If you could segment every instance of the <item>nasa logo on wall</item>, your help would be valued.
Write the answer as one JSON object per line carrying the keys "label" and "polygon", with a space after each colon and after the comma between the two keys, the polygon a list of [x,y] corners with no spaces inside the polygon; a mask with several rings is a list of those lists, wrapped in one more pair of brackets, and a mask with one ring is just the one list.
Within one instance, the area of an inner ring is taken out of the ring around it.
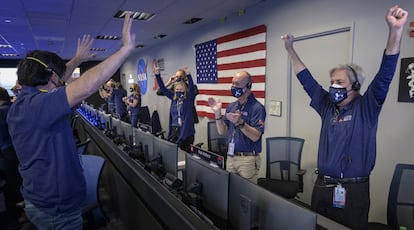
{"label": "nasa logo on wall", "polygon": [[137,82],[141,89],[141,94],[144,95],[146,94],[148,83],[147,64],[145,60],[141,58],[141,59],[138,60],[137,69]]}

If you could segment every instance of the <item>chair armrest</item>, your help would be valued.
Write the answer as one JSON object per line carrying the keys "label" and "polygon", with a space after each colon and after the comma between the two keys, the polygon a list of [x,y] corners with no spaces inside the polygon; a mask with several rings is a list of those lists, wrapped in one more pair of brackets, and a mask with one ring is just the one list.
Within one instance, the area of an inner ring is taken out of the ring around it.
{"label": "chair armrest", "polygon": [[305,169],[301,169],[297,171],[296,174],[298,177],[299,184],[298,185],[298,192],[303,192],[303,176],[306,172],[306,170]]}
{"label": "chair armrest", "polygon": [[305,169],[301,169],[297,171],[296,174],[296,175],[300,176],[304,176],[302,175],[306,174],[306,170]]}

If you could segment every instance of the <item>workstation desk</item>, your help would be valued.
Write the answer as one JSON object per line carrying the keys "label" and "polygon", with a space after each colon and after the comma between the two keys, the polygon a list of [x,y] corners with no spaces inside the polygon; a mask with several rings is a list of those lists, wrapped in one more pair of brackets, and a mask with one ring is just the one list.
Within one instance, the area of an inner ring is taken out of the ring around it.
{"label": "workstation desk", "polygon": [[[118,229],[217,229],[217,226],[212,225],[211,221],[207,221],[204,217],[189,207],[181,201],[181,197],[175,192],[166,186],[163,181],[153,175],[141,164],[132,158],[119,146],[106,136],[103,130],[96,127],[82,116],[78,117],[75,127],[76,131],[80,139],[84,140],[90,137],[91,141],[87,148],[87,153],[104,157],[106,162],[101,175],[99,194],[101,206],[110,221],[116,220],[118,223]],[[315,213],[317,226],[314,229],[348,229],[343,226]],[[293,219],[290,221],[301,221]]]}

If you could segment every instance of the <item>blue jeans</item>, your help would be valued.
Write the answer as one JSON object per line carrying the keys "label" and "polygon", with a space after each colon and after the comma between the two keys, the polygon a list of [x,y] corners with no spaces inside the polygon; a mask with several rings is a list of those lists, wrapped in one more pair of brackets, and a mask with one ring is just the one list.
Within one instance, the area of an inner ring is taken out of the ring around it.
{"label": "blue jeans", "polygon": [[33,224],[40,230],[82,230],[83,221],[80,208],[79,210],[63,213],[53,216],[44,212],[37,208],[31,203],[25,200],[25,211],[26,215]]}

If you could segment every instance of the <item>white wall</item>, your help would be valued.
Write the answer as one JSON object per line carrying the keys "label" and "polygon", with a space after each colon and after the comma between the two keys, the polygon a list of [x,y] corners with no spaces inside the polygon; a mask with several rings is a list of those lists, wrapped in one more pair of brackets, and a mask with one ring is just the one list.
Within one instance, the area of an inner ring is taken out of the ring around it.
{"label": "white wall", "polygon": [[[387,28],[385,21],[385,13],[392,4],[397,4],[411,12],[408,21],[413,21],[414,6],[411,2],[399,0],[395,1],[375,0],[359,1],[355,0],[343,1],[328,0],[298,1],[264,1],[253,8],[247,9],[245,16],[230,15],[224,23],[218,21],[176,38],[169,38],[157,47],[139,51],[129,59],[121,69],[122,74],[136,73],[136,64],[139,58],[149,59],[149,88],[147,93],[143,98],[143,105],[148,105],[151,110],[159,110],[163,128],[168,129],[168,118],[169,100],[164,97],[157,97],[152,89],[154,82],[150,69],[152,58],[163,58],[165,62],[165,77],[175,73],[176,69],[186,65],[195,73],[194,45],[224,35],[262,24],[267,25],[266,109],[270,100],[278,100],[286,102],[288,93],[287,86],[288,60],[280,35],[288,32],[298,36],[324,31],[354,24],[355,33],[353,61],[363,67],[367,77],[366,83],[362,88],[362,93],[377,71],[386,40]],[[386,222],[386,207],[389,186],[395,164],[400,162],[414,163],[414,158],[411,152],[412,131],[414,127],[414,122],[410,119],[414,111],[414,104],[397,102],[398,92],[399,64],[380,118],[377,137],[377,162],[371,176],[371,200],[370,221]],[[287,135],[286,103],[283,103],[282,117],[268,116],[266,122],[266,129],[264,137]],[[409,38],[408,33],[403,37],[400,58],[410,57],[414,56],[414,38]],[[206,119],[204,118],[196,127],[196,142],[202,142],[207,143]],[[310,203],[311,189],[306,189],[302,199],[305,203]],[[312,160],[316,162],[316,152],[305,152]],[[330,66],[326,66],[327,81]],[[259,174],[264,175],[264,166]],[[308,170],[309,175],[314,172]],[[263,167],[265,161],[263,156]]]}

